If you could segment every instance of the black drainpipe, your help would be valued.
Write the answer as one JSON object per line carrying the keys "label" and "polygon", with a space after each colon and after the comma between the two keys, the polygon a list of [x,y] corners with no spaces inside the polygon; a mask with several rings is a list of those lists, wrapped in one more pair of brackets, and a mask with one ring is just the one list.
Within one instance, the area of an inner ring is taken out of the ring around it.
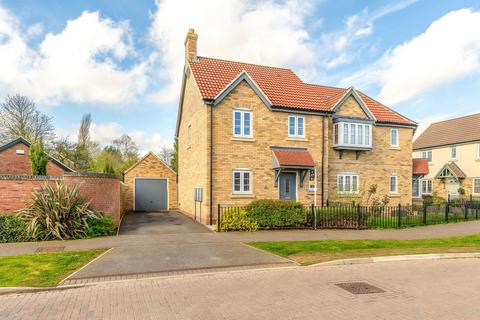
{"label": "black drainpipe", "polygon": [[213,223],[213,105],[211,105],[210,108],[210,187],[209,185],[210,193],[210,225],[214,224]]}
{"label": "black drainpipe", "polygon": [[322,175],[321,182],[321,205],[323,208],[324,204],[324,166],[325,162],[324,158],[325,154],[325,140],[324,142],[325,136],[325,117],[322,117],[322,147],[321,174]]}

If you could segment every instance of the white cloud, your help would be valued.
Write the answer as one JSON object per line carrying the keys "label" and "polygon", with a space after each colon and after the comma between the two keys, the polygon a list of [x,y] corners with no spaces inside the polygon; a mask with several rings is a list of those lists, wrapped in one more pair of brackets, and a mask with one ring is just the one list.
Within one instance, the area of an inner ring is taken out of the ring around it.
{"label": "white cloud", "polygon": [[25,34],[21,33],[20,23],[16,17],[4,8],[0,6],[0,94],[18,93],[27,94],[39,102],[55,105],[65,101],[111,104],[125,104],[144,91],[147,84],[146,71],[149,60],[137,64],[127,69],[120,68],[119,62],[126,58],[136,56],[131,42],[128,23],[124,22],[116,23],[109,19],[101,17],[98,12],[83,12],[78,18],[68,21],[65,28],[58,34],[48,33],[37,48],[30,48],[27,43],[27,38],[42,31],[39,25],[30,26]]}
{"label": "white cloud", "polygon": [[324,66],[328,69],[350,62],[359,52],[358,40],[364,39],[372,34],[374,30],[374,23],[378,20],[386,16],[404,9],[416,3],[419,0],[405,0],[386,5],[372,12],[366,7],[359,12],[350,16],[345,20],[343,29],[322,35],[322,44],[321,46],[323,53],[326,57],[324,60]]}
{"label": "white cloud", "polygon": [[381,87],[379,98],[389,104],[399,103],[413,98],[436,86],[455,80],[480,71],[480,12],[476,12],[469,9],[461,9],[447,14],[432,23],[425,32],[386,53],[380,60],[344,81],[364,85],[377,84]]}
{"label": "white cloud", "polygon": [[39,35],[43,33],[43,26],[41,23],[37,23],[37,24],[32,25],[28,27],[27,32],[27,37],[34,37]]}
{"label": "white cloud", "polygon": [[272,65],[287,66],[305,66],[311,64],[314,60],[315,52],[304,23],[312,5],[311,1],[303,1],[287,0],[281,3],[268,0],[259,1],[223,0],[202,1],[192,0],[177,1],[173,0],[157,1],[157,9],[153,16],[153,21],[150,32],[150,37],[161,52],[161,74],[167,82],[166,88],[156,94],[154,98],[158,101],[170,101],[176,99],[180,86],[182,68],[184,64],[184,40],[188,28],[194,28],[199,35],[198,44],[198,55],[207,56]]}

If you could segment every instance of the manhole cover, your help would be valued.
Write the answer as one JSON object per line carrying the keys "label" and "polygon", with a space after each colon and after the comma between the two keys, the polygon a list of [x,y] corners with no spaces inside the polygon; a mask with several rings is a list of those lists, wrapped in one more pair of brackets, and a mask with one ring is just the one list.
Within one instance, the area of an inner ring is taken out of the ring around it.
{"label": "manhole cover", "polygon": [[65,246],[60,246],[62,247],[43,247],[37,248],[35,252],[59,252],[64,251]]}
{"label": "manhole cover", "polygon": [[345,283],[337,283],[336,285],[341,288],[353,294],[366,294],[381,293],[386,292],[382,289],[377,287],[366,282],[347,282]]}

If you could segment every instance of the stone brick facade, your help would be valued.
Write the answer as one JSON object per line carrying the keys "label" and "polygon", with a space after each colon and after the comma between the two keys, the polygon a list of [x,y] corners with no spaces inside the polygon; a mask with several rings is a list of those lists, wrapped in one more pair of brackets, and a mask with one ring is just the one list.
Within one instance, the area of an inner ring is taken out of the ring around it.
{"label": "stone brick facade", "polygon": [[164,178],[168,179],[169,195],[168,193],[169,205],[169,209],[177,209],[177,191],[176,174],[170,167],[165,164],[152,153],[149,153],[129,169],[125,171],[124,177],[125,189],[125,208],[128,212],[133,210],[134,196],[134,180],[136,177],[151,178]]}
{"label": "stone brick facade", "polygon": [[[9,148],[2,151],[0,151],[0,174],[23,175],[31,175],[32,173],[30,161],[29,156],[28,158],[29,147],[21,143],[17,143]],[[64,169],[60,167],[56,164],[51,161],[49,161],[47,165],[47,174],[51,176],[59,176],[64,174]],[[17,150],[22,150],[24,154],[17,154]]]}
{"label": "stone brick facade", "polygon": [[[332,117],[305,113],[301,115],[305,118],[305,138],[288,138],[288,116],[296,113],[272,111],[266,106],[248,84],[244,80],[217,105],[213,107],[205,105],[202,101],[196,84],[191,77],[187,77],[181,118],[178,135],[179,147],[179,209],[192,215],[199,212],[199,203],[196,208],[193,199],[193,189],[199,187],[204,189],[204,200],[201,205],[203,214],[202,223],[208,223],[209,203],[209,194],[210,113],[213,109],[213,197],[214,213],[217,204],[232,205],[244,205],[255,199],[273,198],[278,199],[279,191],[275,184],[275,173],[272,167],[272,146],[307,148],[316,163],[317,175],[317,204],[321,203],[322,126],[325,126],[324,177],[324,200],[343,198],[336,195],[336,175],[343,172],[353,172],[359,175],[360,183],[360,193],[352,198],[358,202],[370,185],[377,184],[378,189],[376,197],[380,199],[387,194],[391,205],[412,203],[412,156],[413,129],[398,127],[399,148],[390,147],[390,127],[386,126],[374,125],[372,129],[373,150],[360,152],[350,151],[343,151],[340,159],[340,152],[333,149],[332,133],[333,127]],[[233,138],[233,110],[240,108],[252,111],[252,138]],[[232,193],[232,170],[237,168],[246,168],[252,171],[252,193],[247,195],[237,195]],[[365,118],[368,117],[353,97],[349,97],[337,110],[337,114],[348,117]],[[298,180],[299,175],[297,170],[297,201],[307,204],[314,203],[314,193],[308,190],[307,177],[302,188]],[[392,173],[398,177],[398,194],[389,194],[389,180]],[[342,199],[348,201],[353,200],[350,196]]]}

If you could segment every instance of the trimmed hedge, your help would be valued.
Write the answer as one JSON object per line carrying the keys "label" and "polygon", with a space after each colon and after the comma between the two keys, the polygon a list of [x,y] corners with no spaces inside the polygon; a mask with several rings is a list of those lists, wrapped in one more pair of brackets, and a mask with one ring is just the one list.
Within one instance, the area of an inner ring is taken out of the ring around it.
{"label": "trimmed hedge", "polygon": [[261,229],[269,229],[289,227],[301,227],[307,225],[307,216],[303,204],[297,202],[281,200],[273,200],[266,199],[262,200],[257,200],[252,202],[245,208],[248,213],[248,217],[256,221]]}
{"label": "trimmed hedge", "polygon": [[24,220],[19,217],[11,215],[0,215],[0,243],[17,242],[21,242],[30,240],[28,236],[27,229],[27,224]]}
{"label": "trimmed hedge", "polygon": [[222,232],[229,231],[255,231],[259,229],[259,225],[254,219],[250,218],[248,212],[243,209],[239,210],[234,210],[225,212],[222,217],[220,228],[219,230],[217,225],[217,231],[222,231]]}

